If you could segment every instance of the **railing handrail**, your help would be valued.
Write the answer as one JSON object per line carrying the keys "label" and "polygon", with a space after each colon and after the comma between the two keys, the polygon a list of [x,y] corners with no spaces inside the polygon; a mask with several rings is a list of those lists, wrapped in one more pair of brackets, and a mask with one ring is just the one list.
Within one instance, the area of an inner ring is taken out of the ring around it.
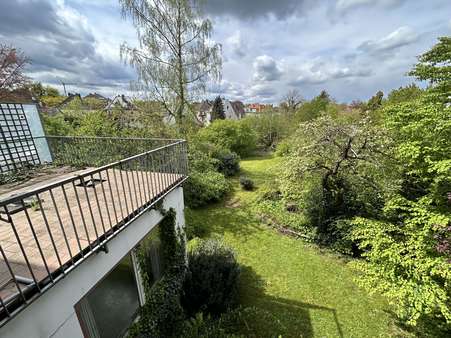
{"label": "railing handrail", "polygon": [[[131,156],[121,160],[117,161],[98,167],[92,169],[88,169],[83,173],[74,175],[66,178],[49,183],[22,193],[7,197],[0,200],[0,207],[7,205],[26,198],[43,192],[53,188],[59,186],[70,183],[76,179],[82,179],[88,176],[90,176],[123,163],[131,161],[137,158],[157,152],[167,148],[172,147],[178,144],[184,143],[187,141],[183,139],[173,140],[177,141],[166,145],[135,155]],[[53,137],[54,138],[72,138],[69,136],[43,136],[39,138]],[[117,138],[116,139],[129,140],[133,140],[130,138]],[[96,139],[96,136],[91,138]],[[146,140],[152,140],[151,138]],[[115,138],[108,138],[111,139],[115,139]]]}
{"label": "railing handrail", "polygon": [[68,135],[64,136],[52,135],[45,135],[47,136],[42,136],[32,137],[36,139],[42,138],[57,139],[95,139],[116,140],[132,140],[153,141],[178,141],[183,139],[169,138],[156,138],[150,137],[152,138],[138,137],[119,137],[111,136],[113,137],[105,136],[84,136],[72,135],[74,136]]}
{"label": "railing handrail", "polygon": [[[114,141],[94,142],[74,139],[69,137],[47,138],[49,144],[56,146],[53,159],[55,164],[75,164],[74,169],[83,167],[88,169],[75,172],[65,177],[56,177],[54,181],[42,182],[42,186],[32,185],[0,200],[0,220],[7,225],[0,239],[0,268],[7,270],[6,275],[2,277],[2,287],[9,286],[0,297],[0,328],[73,270],[94,253],[100,250],[135,220],[157,204],[174,189],[179,187],[188,179],[187,152],[187,142],[182,139],[159,142],[140,142],[125,138],[107,138]],[[3,243],[14,243],[9,250],[4,250]],[[124,146],[124,150],[117,149],[116,145]],[[20,277],[26,277],[27,283],[22,282]],[[35,197],[35,201],[26,201],[30,197]],[[89,155],[93,160],[84,160]],[[79,144],[80,148],[71,149]]]}

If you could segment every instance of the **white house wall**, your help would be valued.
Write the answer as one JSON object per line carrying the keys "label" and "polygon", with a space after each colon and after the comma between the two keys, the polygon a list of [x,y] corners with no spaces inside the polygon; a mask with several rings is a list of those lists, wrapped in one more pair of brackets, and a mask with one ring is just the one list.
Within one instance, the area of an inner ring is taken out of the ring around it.
{"label": "white house wall", "polygon": [[[119,263],[121,259],[145,237],[162,219],[160,212],[154,210],[150,210],[135,220],[107,244],[108,253],[100,252],[89,257],[64,278],[0,329],[0,338],[38,338],[51,337],[78,338],[83,336],[74,307],[77,302],[83,297],[106,275]],[[177,214],[176,221],[178,227],[184,227],[184,212],[183,189],[178,187],[168,194],[162,202],[165,209],[174,208]]]}
{"label": "white house wall", "polygon": [[226,119],[230,119],[237,120],[238,118],[230,101],[224,99],[223,102],[224,111]]}

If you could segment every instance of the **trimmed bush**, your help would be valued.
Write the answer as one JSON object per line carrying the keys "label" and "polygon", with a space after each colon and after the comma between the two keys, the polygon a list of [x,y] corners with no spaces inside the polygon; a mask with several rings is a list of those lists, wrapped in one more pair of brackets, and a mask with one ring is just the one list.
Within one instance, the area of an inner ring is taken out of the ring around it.
{"label": "trimmed bush", "polygon": [[245,176],[241,176],[239,181],[242,188],[243,189],[249,191],[253,190],[255,186],[253,181],[249,178]]}
{"label": "trimmed bush", "polygon": [[184,196],[186,205],[193,208],[198,208],[206,205],[209,203],[217,201],[224,197],[229,190],[229,185],[223,174],[214,171],[200,172],[195,171],[189,174],[191,175],[184,186]]}
{"label": "trimmed bush", "polygon": [[235,306],[237,302],[238,285],[240,273],[240,268],[232,249],[215,240],[210,239],[208,240],[202,240],[193,248],[189,251],[188,256],[189,267],[183,287],[182,303],[188,314],[193,315],[199,312],[204,312],[213,316],[217,316]]}
{"label": "trimmed bush", "polygon": [[216,156],[215,157],[218,161],[217,169],[227,177],[233,176],[237,174],[240,170],[240,166],[239,164],[240,158],[236,153],[232,152],[225,151],[220,153]]}

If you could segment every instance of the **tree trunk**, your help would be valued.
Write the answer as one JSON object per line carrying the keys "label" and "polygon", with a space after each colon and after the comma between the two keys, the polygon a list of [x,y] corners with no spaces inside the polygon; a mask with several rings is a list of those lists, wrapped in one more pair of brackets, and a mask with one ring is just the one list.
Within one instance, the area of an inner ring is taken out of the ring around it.
{"label": "tree trunk", "polygon": [[185,87],[184,70],[183,63],[182,46],[181,21],[181,15],[180,8],[181,4],[179,2],[178,6],[177,33],[177,52],[178,74],[178,85],[179,89],[178,106],[176,112],[176,122],[180,128],[182,127],[183,121],[183,116],[185,105]]}

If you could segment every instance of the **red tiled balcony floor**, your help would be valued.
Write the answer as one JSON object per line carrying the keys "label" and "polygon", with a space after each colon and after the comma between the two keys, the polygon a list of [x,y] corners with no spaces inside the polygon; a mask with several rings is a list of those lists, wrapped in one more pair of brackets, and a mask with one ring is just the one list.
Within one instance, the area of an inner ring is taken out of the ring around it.
{"label": "red tiled balcony floor", "polygon": [[[89,187],[75,185],[70,182],[52,189],[53,198],[48,190],[38,194],[42,209],[36,199],[31,206],[24,211],[20,211],[11,215],[12,221],[22,244],[25,253],[31,267],[30,271],[15,234],[12,225],[4,221],[0,221],[0,243],[15,276],[19,276],[32,280],[33,276],[39,282],[64,265],[72,262],[72,258],[91,245],[95,245],[95,239],[109,231],[113,227],[128,217],[131,213],[152,200],[157,196],[164,192],[180,179],[183,175],[156,172],[130,171],[115,169],[110,169],[94,174],[92,178],[106,180]],[[18,292],[10,273],[4,260],[0,256],[0,296],[4,301]],[[14,194],[32,190],[41,187],[50,181],[46,181],[14,190]],[[76,176],[87,170],[57,176],[58,180]],[[1,213],[2,219],[7,216]],[[33,233],[32,227],[35,233],[36,239]]]}

